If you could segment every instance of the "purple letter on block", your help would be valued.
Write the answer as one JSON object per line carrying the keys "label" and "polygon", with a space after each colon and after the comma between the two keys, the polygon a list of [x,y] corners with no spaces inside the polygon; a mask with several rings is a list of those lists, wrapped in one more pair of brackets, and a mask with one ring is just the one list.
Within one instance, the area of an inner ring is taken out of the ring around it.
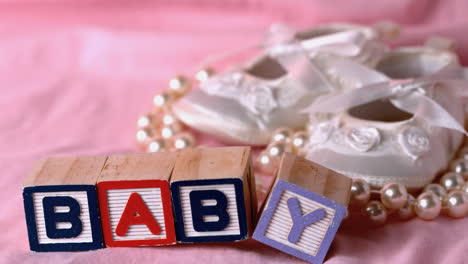
{"label": "purple letter on block", "polygon": [[[316,264],[322,263],[346,211],[345,207],[333,201],[290,183],[280,179],[272,191],[270,198],[255,230],[253,238],[263,243],[309,262]],[[317,241],[317,243],[312,243],[309,241]]]}
{"label": "purple letter on block", "polygon": [[297,198],[289,198],[287,202],[291,216],[293,224],[288,237],[288,241],[292,243],[296,243],[299,239],[302,232],[305,228],[315,222],[319,221],[325,217],[325,210],[321,208],[317,209],[306,215],[302,217],[301,209]]}

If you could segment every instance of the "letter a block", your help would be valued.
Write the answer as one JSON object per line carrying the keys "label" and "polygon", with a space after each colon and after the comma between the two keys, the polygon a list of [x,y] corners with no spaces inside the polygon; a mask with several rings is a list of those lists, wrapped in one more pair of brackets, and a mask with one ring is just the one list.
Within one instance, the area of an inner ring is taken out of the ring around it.
{"label": "letter a block", "polygon": [[255,181],[251,165],[251,151],[249,147],[229,147],[227,148],[203,148],[184,151],[179,154],[171,179],[171,187],[175,216],[177,240],[181,242],[220,242],[244,240],[248,237],[255,218],[256,208],[256,202]]}
{"label": "letter a block", "polygon": [[109,247],[125,247],[148,246],[167,245],[176,243],[174,227],[174,222],[169,184],[169,180],[177,157],[177,153],[152,153],[150,154],[116,155],[108,158],[98,181],[98,190],[105,244]]}
{"label": "letter a block", "polygon": [[83,251],[103,248],[98,206],[95,184],[106,159],[105,157],[65,157],[63,158],[50,158],[42,160],[35,164],[30,174],[24,182],[23,197],[31,251]]}
{"label": "letter a block", "polygon": [[349,199],[351,184],[351,179],[314,163],[288,153],[282,157],[277,177],[263,206],[263,212],[254,233],[253,238],[265,244],[314,264],[322,263],[340,224],[345,214]]}

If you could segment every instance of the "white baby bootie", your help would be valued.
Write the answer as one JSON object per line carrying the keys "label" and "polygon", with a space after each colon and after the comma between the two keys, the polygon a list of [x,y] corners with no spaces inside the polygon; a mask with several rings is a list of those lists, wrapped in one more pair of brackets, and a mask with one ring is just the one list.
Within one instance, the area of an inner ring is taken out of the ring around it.
{"label": "white baby bootie", "polygon": [[457,56],[449,50],[450,45],[440,39],[431,39],[425,47],[406,47],[387,53],[376,66],[376,70],[357,65],[353,66],[355,62],[343,60],[334,66],[348,72],[348,76],[356,76],[357,88],[337,95],[326,96],[318,100],[307,109],[311,118],[309,128],[310,138],[306,157],[311,160],[351,177],[364,179],[374,186],[380,187],[389,182],[403,183],[407,188],[420,188],[432,181],[437,173],[445,169],[461,143],[464,132],[464,107],[461,97],[463,90],[468,84],[463,75],[463,69],[458,63]]}
{"label": "white baby bootie", "polygon": [[375,66],[388,49],[381,41],[388,40],[399,37],[399,26],[391,22],[380,22],[370,27],[353,24],[338,23],[321,25],[314,27],[310,29],[297,32],[283,24],[275,24],[270,27],[270,31],[265,42],[265,53],[274,58],[283,57],[295,57],[293,55],[298,52],[304,51],[312,57],[318,54],[327,54],[331,56],[341,56],[346,57],[354,61],[370,66]]}
{"label": "white baby bootie", "polygon": [[397,27],[388,23],[369,27],[346,24],[336,24],[321,26],[305,31],[296,32],[285,26],[275,26],[265,43],[261,55],[233,70],[212,77],[173,106],[174,113],[184,123],[193,128],[228,142],[255,145],[263,145],[267,144],[273,131],[280,127],[288,127],[293,129],[304,128],[308,116],[299,111],[311,104],[318,96],[346,89],[346,84],[334,70],[327,67],[329,63],[337,58],[344,57],[371,66],[375,65],[385,53],[387,49],[382,40],[397,33]]}

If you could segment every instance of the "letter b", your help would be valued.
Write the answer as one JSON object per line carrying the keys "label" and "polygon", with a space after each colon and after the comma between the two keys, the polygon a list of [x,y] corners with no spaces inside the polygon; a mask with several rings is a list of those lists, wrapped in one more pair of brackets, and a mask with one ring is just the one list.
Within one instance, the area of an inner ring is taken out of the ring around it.
{"label": "letter b", "polygon": [[[77,200],[68,196],[63,197],[43,197],[44,218],[45,218],[46,233],[49,238],[59,239],[60,238],[72,238],[78,236],[82,231],[83,227],[80,217],[81,210],[80,205]],[[69,223],[71,226],[68,228],[58,228],[57,223]],[[57,207],[66,207],[69,209],[68,212],[57,212]]]}
{"label": "letter b", "polygon": [[[227,212],[227,199],[225,194],[220,191],[216,190],[195,190],[190,192],[190,200],[192,215],[193,224],[195,231],[201,232],[206,231],[219,231],[223,230],[228,226],[230,218]],[[203,201],[207,201],[208,200],[215,200],[217,204],[213,205],[203,205]],[[209,221],[204,218],[209,216],[216,216],[218,217],[217,221]]]}
{"label": "letter b", "polygon": [[177,240],[182,243],[213,242],[221,242],[236,241],[246,239],[248,235],[244,193],[243,192],[244,184],[242,180],[238,179],[203,179],[201,180],[188,180],[172,182],[171,186],[175,217]]}

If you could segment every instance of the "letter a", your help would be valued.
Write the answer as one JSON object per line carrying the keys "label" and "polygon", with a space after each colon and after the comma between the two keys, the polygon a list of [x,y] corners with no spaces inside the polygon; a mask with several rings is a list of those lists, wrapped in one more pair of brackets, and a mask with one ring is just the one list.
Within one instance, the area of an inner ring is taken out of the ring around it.
{"label": "letter a", "polygon": [[161,228],[157,222],[141,197],[138,193],[132,193],[130,196],[128,201],[117,226],[116,231],[117,236],[125,236],[128,230],[131,225],[137,225],[142,224],[146,225],[153,235],[157,235],[161,233]]}
{"label": "letter a", "polygon": [[292,243],[296,243],[299,239],[302,232],[305,228],[313,223],[318,221],[325,217],[326,211],[322,208],[317,209],[308,214],[303,216],[301,211],[300,206],[298,199],[293,197],[293,198],[288,199],[287,203],[291,216],[292,221],[293,223],[292,227],[288,236],[288,241]]}

